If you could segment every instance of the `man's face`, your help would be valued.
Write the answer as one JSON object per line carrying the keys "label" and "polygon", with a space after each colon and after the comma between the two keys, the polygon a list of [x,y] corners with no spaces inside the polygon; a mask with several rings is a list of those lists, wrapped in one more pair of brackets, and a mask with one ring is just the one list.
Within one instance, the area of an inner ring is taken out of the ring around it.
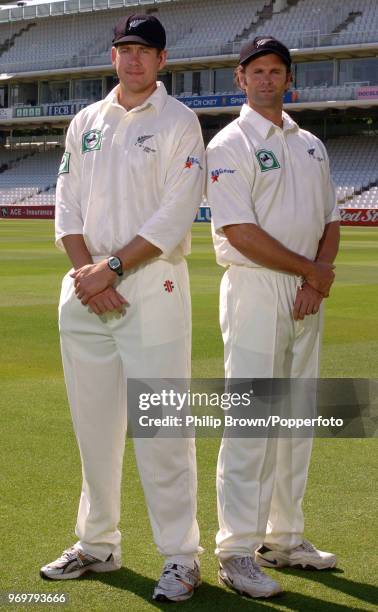
{"label": "man's face", "polygon": [[121,44],[112,48],[112,63],[116,70],[119,79],[125,90],[135,94],[140,94],[150,89],[156,81],[158,71],[164,67],[166,60],[166,51],[159,52],[157,49],[138,44]]}
{"label": "man's face", "polygon": [[291,82],[291,72],[287,73],[287,68],[283,61],[276,54],[267,54],[252,60],[246,66],[239,78],[241,86],[245,89],[248,100],[253,107],[271,107],[282,103],[282,97],[289,86]]}

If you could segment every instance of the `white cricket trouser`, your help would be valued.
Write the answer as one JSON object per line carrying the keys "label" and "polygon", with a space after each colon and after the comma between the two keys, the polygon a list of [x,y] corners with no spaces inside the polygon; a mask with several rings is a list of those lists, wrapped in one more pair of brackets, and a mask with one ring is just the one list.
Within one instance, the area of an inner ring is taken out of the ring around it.
{"label": "white cricket trouser", "polygon": [[[216,553],[221,559],[237,555],[250,555],[262,543],[280,549],[291,549],[302,542],[304,525],[302,506],[312,445],[312,438],[241,438],[225,437],[222,441],[218,459],[217,476],[217,487],[219,530],[216,539]],[[223,276],[220,294],[220,319],[225,351],[225,378],[314,378],[318,376],[319,354],[321,338],[321,314],[306,316],[304,320],[295,322],[292,313],[297,289],[295,277],[261,268],[230,266]],[[310,391],[310,396],[301,400],[312,402],[314,398]]]}
{"label": "white cricket trouser", "polygon": [[[98,316],[82,305],[74,293],[73,279],[67,274],[63,279],[59,313],[62,354],[65,378],[73,422],[82,460],[83,483],[76,528],[81,549],[104,561],[112,552],[116,559],[121,557],[121,536],[118,526],[120,515],[120,492],[124,449],[127,423],[126,388],[127,378],[190,378],[191,338],[191,308],[187,266],[184,260],[174,263],[161,260],[155,260],[124,276],[116,289],[131,303],[126,309],[126,314],[110,313]],[[199,551],[199,531],[196,519],[196,474],[195,441],[188,438],[134,438],[136,458],[150,517],[154,539],[160,553],[170,560],[187,564],[193,562]],[[166,280],[173,283],[173,291],[171,285],[165,285]]]}

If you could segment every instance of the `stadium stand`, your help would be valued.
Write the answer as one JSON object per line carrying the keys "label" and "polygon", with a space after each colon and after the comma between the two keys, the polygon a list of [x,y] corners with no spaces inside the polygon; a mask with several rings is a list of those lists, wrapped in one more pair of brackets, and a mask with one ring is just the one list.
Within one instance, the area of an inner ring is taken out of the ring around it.
{"label": "stadium stand", "polygon": [[2,205],[23,204],[32,204],[43,203],[54,204],[54,198],[57,170],[62,153],[60,148],[55,150],[41,152],[31,151],[18,158],[17,163],[13,163],[15,159],[14,151],[6,151],[2,150],[0,159],[2,164],[8,165],[8,169],[5,169],[0,176],[0,202]]}
{"label": "stadium stand", "polygon": [[365,33],[363,40],[365,42],[376,42],[377,38],[378,22],[378,3],[374,0],[348,0],[349,9],[359,12],[351,22],[347,24],[343,32],[341,32],[338,38],[339,44],[346,44],[360,42],[361,37],[361,33]]}
{"label": "stadium stand", "polygon": [[[117,19],[125,13],[124,8],[105,11],[99,11],[82,14],[52,17],[47,20],[39,19],[34,21],[34,27],[24,32],[23,36],[18,39],[16,43],[3,50],[1,59],[4,71],[11,72],[20,68],[24,71],[92,65],[107,65],[110,61],[109,51],[113,25]],[[232,4],[227,0],[209,0],[205,3],[198,0],[193,0],[189,2],[171,3],[154,8],[152,13],[160,18],[165,25],[170,48],[176,48],[178,56],[184,57],[188,49],[196,48],[199,55],[199,48],[207,40],[220,46],[230,42],[245,28],[245,23],[250,24],[257,18],[257,14],[266,4],[266,0],[233,0]],[[4,40],[9,32],[9,24],[0,24],[0,41]]]}
{"label": "stadium stand", "polygon": [[[378,136],[349,136],[330,140],[326,142],[331,164],[332,177],[335,183],[338,201],[342,205],[361,207],[376,207],[378,203]],[[10,152],[0,151],[0,169],[1,177],[0,204],[7,204],[13,203],[22,204],[40,204],[53,203],[55,191],[56,175],[61,155],[61,148],[45,152],[38,152],[32,151],[17,158],[17,164],[12,166],[14,155]],[[2,172],[1,168],[3,164],[7,164],[10,168]]]}
{"label": "stadium stand", "polygon": [[57,168],[61,157],[65,132],[71,116],[81,108],[107,93],[113,85],[109,53],[113,25],[120,16],[134,12],[147,12],[160,18],[166,27],[170,62],[162,78],[173,95],[195,99],[198,103],[191,105],[200,110],[205,139],[214,134],[238,113],[238,103],[226,109],[228,102],[220,101],[221,108],[212,108],[214,101],[204,99],[214,94],[221,98],[236,93],[232,76],[240,44],[257,35],[275,35],[293,49],[296,80],[288,110],[301,126],[314,130],[327,144],[339,204],[344,207],[378,208],[378,3],[374,0],[346,0],[335,2],[327,0],[77,0],[76,0],[67,0],[12,8],[0,7],[0,122],[4,117],[5,130],[0,124],[0,204],[53,204]]}
{"label": "stadium stand", "polygon": [[[220,0],[185,0],[180,2],[152,3],[143,3],[144,9],[158,16],[166,26],[171,58],[195,57],[216,54],[236,53],[242,41],[253,35],[265,35],[268,29],[270,34],[278,37],[292,48],[375,41],[378,24],[378,6],[375,0],[344,0],[340,3],[327,0],[288,0],[288,5],[279,12],[274,13],[272,0]],[[109,65],[109,43],[114,22],[126,12],[124,8],[112,8],[102,11],[103,3],[80,4],[80,10],[85,12],[76,13],[78,3],[64,2],[68,13],[72,4],[72,14],[54,16],[56,5],[52,4],[52,16],[43,20],[43,10],[32,21],[21,27],[17,21],[0,24],[0,52],[4,72],[25,71],[84,66]],[[271,8],[269,20],[264,14],[264,9]]]}
{"label": "stadium stand", "polygon": [[[302,0],[298,2],[292,2],[283,12],[273,15],[269,22],[269,33],[278,37],[291,48],[299,48],[310,46],[334,45],[375,41],[378,21],[378,7],[375,0],[344,0],[340,2],[331,2],[327,0]],[[263,35],[267,32],[265,23],[260,27],[253,29],[253,34]],[[248,38],[252,31],[248,30],[244,38]]]}

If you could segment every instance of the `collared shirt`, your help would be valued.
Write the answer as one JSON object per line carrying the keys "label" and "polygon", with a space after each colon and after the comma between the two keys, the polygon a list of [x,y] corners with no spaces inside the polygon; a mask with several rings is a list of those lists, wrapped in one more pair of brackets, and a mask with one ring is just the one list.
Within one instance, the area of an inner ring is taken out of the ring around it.
{"label": "collared shirt", "polygon": [[203,191],[204,150],[201,129],[195,113],[167,94],[164,85],[158,81],[158,87],[143,104],[128,111],[118,103],[118,85],[113,89],[106,98],[81,110],[72,121],[67,134],[66,149],[60,166],[56,197],[56,244],[62,249],[62,237],[71,234],[82,234],[91,255],[109,255],[123,247],[138,234],[162,250],[162,257],[181,256],[190,253],[190,228],[201,200]]}
{"label": "collared shirt", "polygon": [[225,225],[250,223],[258,225],[292,251],[314,260],[326,223],[340,219],[334,189],[331,179],[327,153],[321,141],[310,132],[300,129],[290,116],[283,112],[283,128],[278,127],[245,104],[241,110],[240,116],[217,134],[210,143],[207,150],[207,198],[211,208],[213,240],[218,264],[225,266],[232,264],[252,266],[258,265],[230,245],[222,229]]}

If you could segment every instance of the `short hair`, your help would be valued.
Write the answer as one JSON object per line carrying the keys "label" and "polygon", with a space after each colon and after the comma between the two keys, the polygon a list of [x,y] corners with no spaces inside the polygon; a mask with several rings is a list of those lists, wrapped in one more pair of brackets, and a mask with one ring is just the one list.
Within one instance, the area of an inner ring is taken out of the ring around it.
{"label": "short hair", "polygon": [[245,70],[245,67],[241,65],[239,65],[235,68],[234,73],[234,78],[233,80],[234,84],[239,90],[244,91],[246,90],[242,87],[240,80],[240,76],[242,72],[243,74]]}

